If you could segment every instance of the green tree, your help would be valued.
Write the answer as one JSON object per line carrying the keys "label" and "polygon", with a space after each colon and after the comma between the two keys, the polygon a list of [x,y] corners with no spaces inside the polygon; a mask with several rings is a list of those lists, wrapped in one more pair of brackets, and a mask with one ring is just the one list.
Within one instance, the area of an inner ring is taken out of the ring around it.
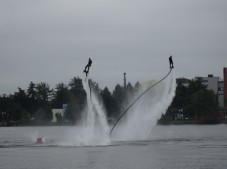
{"label": "green tree", "polygon": [[141,85],[140,84],[138,81],[135,83],[133,90],[134,88],[134,93],[138,91],[139,90]]}
{"label": "green tree", "polygon": [[5,124],[9,124],[10,119],[11,120],[10,118],[12,117],[11,113],[12,113],[11,109],[13,106],[14,100],[14,96],[12,95],[8,95],[8,96],[4,94],[4,95],[0,97],[0,107],[1,119],[2,117],[1,121]]}
{"label": "green tree", "polygon": [[69,97],[69,92],[68,88],[65,84],[61,83],[60,83],[58,84],[57,84],[53,93],[52,107],[57,108],[62,108],[62,105],[68,103]]}
{"label": "green tree", "polygon": [[203,84],[202,83],[202,79],[198,77],[199,78],[194,79],[196,80],[191,80],[188,87],[187,91],[188,95],[190,95],[200,90],[206,90],[207,89],[205,85]]}
{"label": "green tree", "polygon": [[86,93],[84,89],[83,88],[82,80],[80,78],[76,77],[75,77],[70,81],[69,86],[70,86],[69,93],[70,91],[69,98],[69,102],[67,110],[65,116],[65,118],[72,122],[73,124],[77,122],[80,119],[82,111],[84,110],[86,103]]}
{"label": "green tree", "polygon": [[113,98],[116,103],[116,111],[115,115],[118,116],[120,115],[124,108],[125,100],[125,95],[124,88],[118,84],[117,84],[113,92]]}
{"label": "green tree", "polygon": [[213,91],[209,90],[204,90],[202,89],[197,92],[191,95],[190,100],[191,103],[194,107],[193,111],[194,110],[196,114],[196,115],[199,119],[207,121],[208,120],[216,120],[217,116],[217,111],[216,107],[217,103],[216,101],[216,97]]}
{"label": "green tree", "polygon": [[14,124],[16,123],[14,122],[20,119],[20,112],[23,111],[23,110],[20,104],[15,102],[12,102],[14,103],[10,106],[12,107],[8,107],[7,111],[9,115],[9,123]]}
{"label": "green tree", "polygon": [[26,109],[28,104],[28,98],[25,91],[18,87],[18,92],[15,92],[14,97],[14,102],[15,102],[21,105],[22,108]]}
{"label": "green tree", "polygon": [[26,92],[27,92],[28,102],[28,111],[31,116],[34,117],[35,113],[38,109],[38,105],[37,94],[38,96],[36,89],[36,85],[32,82],[30,82],[30,83]]}
{"label": "green tree", "polygon": [[42,82],[40,83],[39,83],[36,85],[37,97],[39,101],[43,104],[44,103],[48,103],[48,102],[50,99],[52,95],[52,91],[54,90],[50,89],[50,88],[49,84]]}
{"label": "green tree", "polygon": [[24,125],[29,124],[30,116],[28,112],[29,111],[23,110],[19,111],[21,112],[17,112],[19,113],[19,117],[16,121],[16,124],[19,125]]}
{"label": "green tree", "polygon": [[186,117],[192,120],[198,119],[198,115],[196,110],[196,106],[191,103],[187,103],[189,104],[185,104],[183,111],[184,109],[184,117]]}
{"label": "green tree", "polygon": [[108,119],[111,119],[117,116],[119,114],[115,114],[119,112],[116,112],[120,110],[118,110],[118,106],[116,102],[112,96],[111,93],[107,87],[105,87],[104,90],[101,91],[101,97],[102,95],[104,105],[107,112],[107,115]]}
{"label": "green tree", "polygon": [[188,92],[186,87],[181,84],[178,84],[176,89],[176,93],[175,96],[171,105],[172,107],[183,108],[185,103],[186,103],[187,98],[188,96]]}
{"label": "green tree", "polygon": [[53,117],[52,116],[52,112],[50,106],[43,106],[45,107],[40,107],[37,111],[35,115],[35,121],[38,125],[47,124],[51,121]]}
{"label": "green tree", "polygon": [[37,97],[38,105],[39,109],[37,111],[35,117],[36,115],[36,120],[39,122],[44,122],[46,123],[51,121],[52,119],[52,113],[50,104],[50,100],[52,95],[52,91],[53,91],[47,83],[41,82],[36,85]]}
{"label": "green tree", "polygon": [[126,87],[126,93],[128,98],[129,98],[133,97],[134,93],[134,89],[130,82],[129,82]]}
{"label": "green tree", "polygon": [[86,94],[83,88],[82,79],[81,79],[78,77],[74,77],[74,78],[70,80],[69,84],[70,90],[74,95],[79,96],[84,96]]}
{"label": "green tree", "polygon": [[74,96],[75,95],[70,95],[69,101],[67,109],[65,113],[65,117],[64,118],[68,120],[73,124],[75,124],[80,120],[82,115],[82,111],[83,109],[81,104],[79,98]]}

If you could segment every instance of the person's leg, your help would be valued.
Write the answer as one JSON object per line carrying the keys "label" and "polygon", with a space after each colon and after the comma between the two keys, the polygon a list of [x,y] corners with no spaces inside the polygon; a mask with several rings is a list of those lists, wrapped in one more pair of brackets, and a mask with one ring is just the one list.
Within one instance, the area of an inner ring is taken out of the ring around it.
{"label": "person's leg", "polygon": [[86,72],[89,65],[86,65],[85,68],[85,70]]}

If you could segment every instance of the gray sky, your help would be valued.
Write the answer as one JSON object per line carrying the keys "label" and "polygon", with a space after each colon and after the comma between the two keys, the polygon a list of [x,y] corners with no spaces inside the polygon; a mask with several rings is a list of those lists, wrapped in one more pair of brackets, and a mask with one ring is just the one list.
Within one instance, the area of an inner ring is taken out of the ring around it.
{"label": "gray sky", "polygon": [[25,90],[32,80],[34,83],[45,82],[54,87],[57,83],[62,82],[66,84],[75,76],[84,77],[83,71],[84,67],[87,63],[89,56],[93,60],[93,64],[91,68],[90,76],[94,81],[98,82],[101,88],[107,87],[112,91],[117,83],[123,84],[123,73],[127,72],[127,80],[133,84],[137,81],[143,82],[152,79],[160,79],[169,71],[168,56],[173,55],[175,70],[178,77],[192,78],[196,76],[207,76],[207,74],[213,74],[222,78],[223,67],[227,67],[227,0],[32,0],[0,0],[0,94],[6,93],[7,94],[16,92],[18,86]]}

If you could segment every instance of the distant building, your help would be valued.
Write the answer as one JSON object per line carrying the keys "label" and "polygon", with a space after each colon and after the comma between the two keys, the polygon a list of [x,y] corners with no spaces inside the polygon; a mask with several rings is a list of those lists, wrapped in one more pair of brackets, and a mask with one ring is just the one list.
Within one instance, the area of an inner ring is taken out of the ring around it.
{"label": "distant building", "polygon": [[[219,119],[222,120],[226,120],[227,118],[227,68],[223,68],[223,79],[222,81],[220,77],[215,77],[211,74],[210,74],[206,77],[196,77],[193,79],[200,79],[202,80],[202,84],[206,86],[208,90],[212,90],[217,97],[218,107],[219,115]],[[188,87],[190,83],[190,80],[185,78],[178,78],[177,77],[176,82],[178,85],[181,84],[186,87]],[[175,114],[175,119],[181,119],[181,113],[177,113],[179,114]]]}
{"label": "distant building", "polygon": [[222,80],[220,80],[220,77],[215,77],[211,74],[210,74],[206,77],[198,77],[201,78],[202,82],[202,84],[206,86],[208,90],[212,90],[217,96],[218,106],[220,108],[224,106],[224,101],[223,92],[224,94],[223,88],[223,84],[224,84]]}
{"label": "distant building", "polygon": [[223,108],[224,106],[224,81],[222,80],[223,81],[219,81],[218,84],[218,93],[217,91],[218,95],[218,98],[219,108]]}
{"label": "distant building", "polygon": [[52,117],[52,122],[57,122],[56,114],[58,114],[58,113],[64,118],[66,111],[68,107],[68,104],[63,104],[62,107],[62,109],[52,109],[52,115],[53,119]]}
{"label": "distant building", "polygon": [[219,97],[221,97],[222,104],[223,105],[219,106],[219,115],[221,120],[226,120],[227,118],[227,68],[223,68],[223,82],[222,80],[219,84],[219,89],[218,94],[219,92]]}
{"label": "distant building", "polygon": [[52,109],[52,115],[53,119],[52,117],[52,122],[57,122],[56,114],[59,114],[63,117],[64,116],[63,111],[63,109]]}
{"label": "distant building", "polygon": [[223,68],[223,74],[224,78],[223,76],[224,82],[224,107],[227,107],[227,68]]}
{"label": "distant building", "polygon": [[214,91],[215,95],[217,93],[218,89],[218,87],[219,77],[215,77],[211,74],[209,74],[208,77],[201,77],[202,81],[202,83],[206,86],[208,90],[210,90]]}

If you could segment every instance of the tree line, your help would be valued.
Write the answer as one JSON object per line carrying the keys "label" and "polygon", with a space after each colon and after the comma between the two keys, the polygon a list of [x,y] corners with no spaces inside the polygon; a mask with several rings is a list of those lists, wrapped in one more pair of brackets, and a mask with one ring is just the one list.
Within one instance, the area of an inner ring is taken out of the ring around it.
{"label": "tree line", "polygon": [[182,117],[179,121],[185,121],[182,123],[217,123],[219,122],[218,105],[218,96],[212,90],[208,90],[206,86],[202,84],[202,80],[201,78],[197,78],[195,79],[190,81],[188,85],[189,86],[185,86],[181,83],[178,83],[176,90],[176,94],[173,100],[166,113],[162,115],[161,120],[160,118],[159,123],[164,124],[169,124],[177,120],[176,115],[182,115]]}
{"label": "tree line", "polygon": [[[43,82],[35,84],[31,81],[26,89],[21,89],[19,86],[17,91],[13,94],[0,96],[0,125],[10,126],[13,125],[50,125],[52,118],[52,109],[61,109],[64,103],[68,105],[64,116],[63,118],[60,113],[56,115],[58,124],[77,124],[87,103],[86,102],[86,93],[83,87],[82,81],[79,77],[75,77],[70,80],[69,84],[59,83],[52,89],[49,84]],[[160,118],[159,123],[166,124],[174,120],[174,115],[180,113],[184,114],[184,117],[195,120],[210,120],[217,119],[217,102],[216,95],[211,91],[206,89],[206,86],[203,85],[201,79],[191,80],[188,87],[186,87],[179,83],[176,89],[176,94],[171,105],[169,107],[166,113]],[[130,82],[125,86],[117,84],[112,92],[106,87],[102,90],[97,83],[89,79],[89,83],[93,89],[97,92],[106,110],[109,122],[114,121],[119,117],[125,108],[124,105],[127,105],[129,100],[140,88],[140,83],[138,82],[133,86]]]}
{"label": "tree line", "polygon": [[[67,104],[67,109],[63,118],[61,114],[57,114],[56,116],[58,123],[67,124],[76,124],[79,120],[86,105],[86,93],[83,87],[82,81],[79,77],[75,77],[70,80],[69,84],[59,83],[52,89],[48,83],[42,82],[36,84],[31,81],[26,89],[21,89],[19,86],[17,91],[13,94],[7,95],[5,94],[0,96],[0,125],[4,125],[8,126],[15,125],[50,125],[53,117],[52,114],[52,109],[62,109],[63,104]],[[99,94],[106,110],[108,119],[114,119],[118,117],[123,108],[123,103],[125,103],[126,97],[128,94],[133,92],[133,90],[139,87],[139,82],[133,87],[130,82],[124,87],[118,84],[117,84],[112,93],[106,86],[102,91],[98,84],[90,79],[89,78],[89,83],[94,90]]]}

